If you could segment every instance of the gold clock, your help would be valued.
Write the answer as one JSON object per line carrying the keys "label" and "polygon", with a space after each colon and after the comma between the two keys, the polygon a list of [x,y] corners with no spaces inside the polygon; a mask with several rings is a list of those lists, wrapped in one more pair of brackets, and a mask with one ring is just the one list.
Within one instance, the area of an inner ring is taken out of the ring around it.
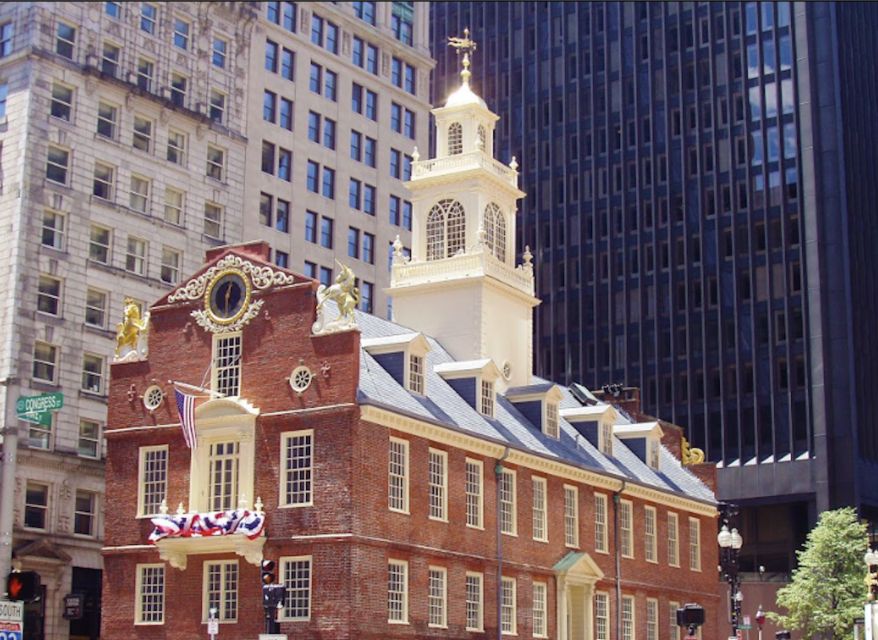
{"label": "gold clock", "polygon": [[210,318],[216,323],[222,325],[228,325],[233,323],[246,313],[251,301],[251,285],[248,278],[240,271],[236,269],[226,269],[215,276],[207,286],[204,299],[205,309]]}

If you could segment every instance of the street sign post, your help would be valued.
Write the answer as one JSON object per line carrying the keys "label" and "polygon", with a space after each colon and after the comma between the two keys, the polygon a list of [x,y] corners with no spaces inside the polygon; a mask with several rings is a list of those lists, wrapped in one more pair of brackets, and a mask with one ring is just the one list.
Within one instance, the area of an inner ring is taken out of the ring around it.
{"label": "street sign post", "polygon": [[20,396],[16,403],[16,414],[18,419],[34,424],[38,424],[44,426],[51,426],[51,413],[62,409],[64,401],[63,393],[59,392],[54,392],[33,396]]}
{"label": "street sign post", "polygon": [[0,600],[0,640],[22,640],[23,634],[23,604],[19,602]]}

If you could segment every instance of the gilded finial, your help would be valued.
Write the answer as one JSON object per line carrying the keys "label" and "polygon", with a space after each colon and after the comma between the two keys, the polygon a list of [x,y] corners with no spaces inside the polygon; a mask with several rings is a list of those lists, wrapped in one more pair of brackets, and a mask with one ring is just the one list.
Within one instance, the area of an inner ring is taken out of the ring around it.
{"label": "gilded finial", "polygon": [[690,447],[688,440],[683,436],[681,444],[681,460],[684,465],[699,464],[703,463],[705,458],[703,450],[699,448]]}
{"label": "gilded finial", "polygon": [[455,48],[457,54],[464,53],[462,64],[461,78],[464,84],[468,84],[471,73],[469,70],[470,64],[470,54],[475,52],[477,48],[477,43],[469,37],[470,33],[469,28],[464,28],[464,37],[448,37],[448,46]]}

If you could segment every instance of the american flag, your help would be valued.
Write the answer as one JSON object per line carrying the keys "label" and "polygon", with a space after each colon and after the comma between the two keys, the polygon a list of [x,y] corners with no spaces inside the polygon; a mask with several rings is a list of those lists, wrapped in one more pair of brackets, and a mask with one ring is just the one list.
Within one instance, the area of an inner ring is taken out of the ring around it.
{"label": "american flag", "polygon": [[195,449],[197,441],[194,418],[194,406],[195,396],[182,393],[175,388],[176,403],[181,421],[181,425],[187,446],[191,449]]}

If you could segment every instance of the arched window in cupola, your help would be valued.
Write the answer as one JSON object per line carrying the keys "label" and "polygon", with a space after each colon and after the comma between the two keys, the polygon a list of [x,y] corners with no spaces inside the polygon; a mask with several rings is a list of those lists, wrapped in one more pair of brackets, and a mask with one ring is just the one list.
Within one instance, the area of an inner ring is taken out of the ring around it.
{"label": "arched window in cupola", "polygon": [[449,126],[448,133],[448,151],[449,155],[461,154],[463,149],[463,136],[462,125],[458,122],[454,122]]}
{"label": "arched window in cupola", "polygon": [[483,125],[479,125],[477,130],[478,134],[478,139],[480,144],[480,148],[482,151],[486,151],[487,137],[486,130]]}
{"label": "arched window in cupola", "polygon": [[489,250],[498,260],[505,262],[506,250],[506,224],[505,219],[498,205],[494,203],[491,203],[486,206],[484,214],[484,227],[486,234],[486,243]]}
{"label": "arched window in cupola", "polygon": [[436,260],[452,256],[465,249],[465,217],[463,205],[454,200],[446,199],[441,201],[432,207],[427,217],[426,235],[427,239],[427,260]]}

